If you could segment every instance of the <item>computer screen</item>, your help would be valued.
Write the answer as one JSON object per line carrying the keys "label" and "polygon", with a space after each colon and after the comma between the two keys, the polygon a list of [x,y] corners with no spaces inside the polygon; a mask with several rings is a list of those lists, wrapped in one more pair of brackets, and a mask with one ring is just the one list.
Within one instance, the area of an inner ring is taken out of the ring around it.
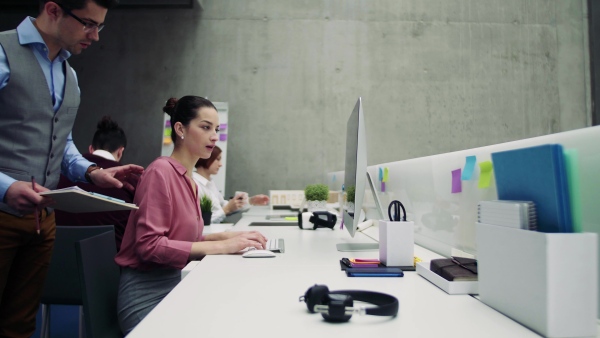
{"label": "computer screen", "polygon": [[[344,178],[344,190],[346,194],[346,199],[350,201],[343,207],[343,218],[344,226],[353,238],[361,221],[361,211],[363,207],[364,195],[367,182],[373,194],[374,199],[381,218],[383,218],[381,210],[381,204],[378,197],[370,175],[367,170],[367,152],[366,129],[362,104],[362,99],[359,97],[347,122],[346,137],[345,169]],[[378,249],[378,243],[338,243],[337,246],[338,251],[369,251]],[[354,194],[354,203],[349,202],[352,200],[351,194]]]}

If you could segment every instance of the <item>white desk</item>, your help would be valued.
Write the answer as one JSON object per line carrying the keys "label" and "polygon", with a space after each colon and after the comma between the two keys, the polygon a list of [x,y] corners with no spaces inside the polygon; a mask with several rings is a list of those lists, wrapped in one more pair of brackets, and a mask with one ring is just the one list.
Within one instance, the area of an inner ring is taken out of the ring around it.
{"label": "white desk", "polygon": [[269,206],[252,206],[249,210],[244,212],[244,217],[247,216],[282,216],[282,215],[295,217],[299,212],[294,210],[288,209],[273,209]]}
{"label": "white desk", "polygon": [[[286,252],[274,258],[247,259],[237,255],[208,256],[196,265],[189,274],[127,337],[262,337],[271,336],[294,337],[392,337],[538,337],[538,335],[470,296],[447,294],[414,272],[406,272],[404,278],[348,278],[339,268],[340,257],[378,257],[378,252],[360,253],[339,253],[334,245],[339,242],[368,242],[368,238],[360,233],[353,239],[344,231],[337,229],[301,230],[296,227],[251,227],[269,237],[285,239]],[[314,283],[327,285],[331,290],[346,289],[358,289],[385,292],[393,295],[400,300],[400,309],[397,318],[354,315],[349,323],[333,324],[325,322],[319,314],[309,314],[304,303],[298,302],[298,298]],[[438,256],[434,253],[417,246],[414,254],[427,261]],[[252,217],[244,217],[232,230],[250,230],[247,225]]]}

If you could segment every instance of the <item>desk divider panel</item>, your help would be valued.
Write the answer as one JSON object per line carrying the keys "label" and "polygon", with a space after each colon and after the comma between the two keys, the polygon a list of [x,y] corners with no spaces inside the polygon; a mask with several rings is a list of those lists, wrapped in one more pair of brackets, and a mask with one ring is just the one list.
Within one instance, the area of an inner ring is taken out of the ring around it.
{"label": "desk divider panel", "polygon": [[[477,256],[476,239],[477,203],[482,200],[492,200],[497,199],[496,185],[493,172],[488,187],[480,187],[481,170],[479,164],[491,160],[491,153],[546,144],[561,144],[565,151],[574,152],[578,169],[580,210],[580,227],[583,232],[600,233],[600,126],[597,126],[521,140],[442,154],[369,166],[368,170],[375,180],[375,184],[385,212],[390,201],[399,200],[404,204],[407,214],[407,219],[415,222],[415,243],[447,257],[461,252]],[[476,162],[470,179],[457,181],[452,172],[460,168],[463,173],[469,156],[476,156]],[[344,179],[344,171],[327,173],[326,178],[329,189],[340,190]],[[376,214],[370,210],[375,207],[370,193],[365,193],[365,204],[368,216]],[[381,191],[380,170],[389,169],[384,193]],[[600,310],[600,297],[598,303]]]}

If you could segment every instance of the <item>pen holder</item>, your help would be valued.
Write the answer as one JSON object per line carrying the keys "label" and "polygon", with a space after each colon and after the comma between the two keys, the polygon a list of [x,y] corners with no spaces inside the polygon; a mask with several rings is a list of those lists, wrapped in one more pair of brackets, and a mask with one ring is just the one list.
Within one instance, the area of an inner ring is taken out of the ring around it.
{"label": "pen holder", "polygon": [[379,220],[379,258],[382,264],[389,266],[414,266],[414,221],[404,221],[398,222]]}

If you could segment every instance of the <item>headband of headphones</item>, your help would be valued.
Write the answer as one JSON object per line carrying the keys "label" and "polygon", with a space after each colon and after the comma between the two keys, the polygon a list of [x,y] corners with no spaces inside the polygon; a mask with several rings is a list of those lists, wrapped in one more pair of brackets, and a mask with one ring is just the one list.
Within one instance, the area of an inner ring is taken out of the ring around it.
{"label": "headband of headphones", "polygon": [[[390,316],[397,316],[399,305],[398,299],[393,296],[382,293],[369,291],[351,290],[345,290],[329,291],[327,286],[317,284],[307,290],[304,296],[300,297],[299,301],[304,301],[307,305],[309,312],[313,313],[317,312],[322,314],[323,318],[327,321],[332,322],[346,322],[351,318],[352,314],[357,313],[361,315]],[[353,300],[374,304],[377,307],[354,307]]]}

